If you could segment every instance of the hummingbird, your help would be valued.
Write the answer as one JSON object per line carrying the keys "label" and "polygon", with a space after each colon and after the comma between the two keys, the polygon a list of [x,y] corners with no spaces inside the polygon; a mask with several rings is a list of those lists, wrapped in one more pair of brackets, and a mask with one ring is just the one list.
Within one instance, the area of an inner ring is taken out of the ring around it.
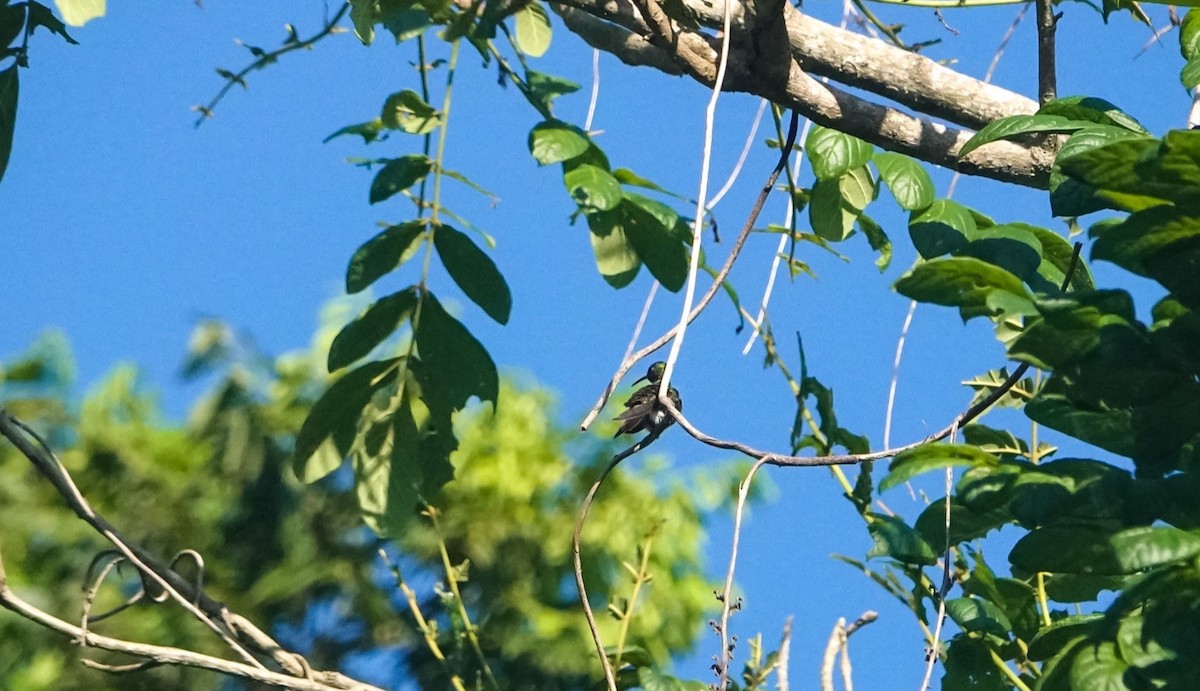
{"label": "hummingbird", "polygon": [[[659,385],[667,364],[660,361],[651,365],[645,375],[634,382],[649,381],[647,385],[636,390],[625,403],[626,410],[613,419],[621,420],[622,424],[614,437],[623,434],[631,434],[644,430],[657,434],[675,422],[673,417],[659,404],[658,397]],[[682,401],[675,387],[668,387],[667,396],[677,410],[682,411]]]}

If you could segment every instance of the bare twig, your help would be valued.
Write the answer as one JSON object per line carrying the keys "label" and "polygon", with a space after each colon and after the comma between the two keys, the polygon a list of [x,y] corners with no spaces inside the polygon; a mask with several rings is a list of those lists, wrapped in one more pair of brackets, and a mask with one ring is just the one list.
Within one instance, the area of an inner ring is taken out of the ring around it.
{"label": "bare twig", "polygon": [[601,635],[588,599],[582,568],[580,547],[582,531],[595,496],[610,472],[623,460],[643,449],[661,435],[662,427],[653,431],[632,446],[615,455],[590,488],[582,504],[573,534],[572,553],[575,579],[580,599],[594,644],[604,672],[607,688],[611,691],[617,691],[614,671],[607,657]]}
{"label": "bare twig", "polygon": [[[736,507],[729,564],[723,589],[719,599],[721,603],[721,618],[718,632],[721,643],[721,649],[716,666],[719,677],[716,691],[724,691],[728,686],[728,678],[732,647],[729,640],[729,619],[733,606],[732,589],[738,554],[742,520],[746,503],[753,478],[766,462],[766,458],[759,458],[752,466],[739,486],[738,499]],[[668,401],[667,406],[674,410]]]}
{"label": "bare twig", "polygon": [[1038,47],[1038,86],[1039,103],[1043,105],[1056,98],[1057,94],[1055,39],[1057,18],[1054,14],[1053,0],[1036,0]]}
{"label": "bare twig", "polygon": [[790,649],[793,617],[789,616],[785,622],[778,653],[776,673],[777,691],[789,691],[789,677]]}
{"label": "bare twig", "polygon": [[877,620],[878,616],[876,612],[867,610],[854,622],[847,627],[844,617],[838,619],[828,641],[822,660],[819,679],[822,691],[833,691],[833,668],[835,660],[840,652],[844,691],[852,691],[852,682],[848,651],[848,639],[857,630]]}
{"label": "bare twig", "polygon": [[73,640],[80,641],[83,646],[127,654],[144,660],[132,666],[110,666],[88,660],[82,661],[85,665],[112,672],[133,671],[152,665],[170,665],[205,669],[234,677],[258,682],[276,687],[301,691],[331,691],[349,689],[357,691],[383,691],[376,687],[350,681],[340,675],[337,683],[308,678],[300,678],[251,665],[175,648],[127,641],[95,634],[53,616],[21,599],[9,587],[1,558],[0,561],[0,606]]}
{"label": "bare twig", "polygon": [[752,122],[751,128],[744,142],[743,148],[725,183],[706,205],[707,212],[711,212],[730,190],[740,175],[750,151],[753,146],[762,116],[768,102],[766,99],[760,99],[759,105]]}
{"label": "bare twig", "polygon": [[[945,604],[947,596],[953,585],[953,580],[950,573],[951,555],[951,540],[950,536],[951,520],[951,496],[953,488],[953,470],[952,466],[946,466],[945,473],[944,523],[945,536],[942,582],[936,594],[938,602],[937,616],[930,649],[926,657],[926,667],[920,691],[926,691],[929,687],[934,666],[940,654],[940,637],[946,614]],[[951,431],[950,439],[953,444],[958,428]]]}
{"label": "bare twig", "polygon": [[[710,286],[689,314],[688,321],[694,320],[706,307],[720,288],[736,260],[752,229],[781,171],[786,164],[796,137],[798,126],[798,115],[793,112],[787,140],[782,148],[780,159],[764,184],[752,208],[723,265]],[[581,424],[581,429],[585,431],[596,418],[623,377],[635,363],[664,346],[675,334],[678,327],[674,327],[653,342],[629,357],[625,358],[599,398]]]}
{"label": "bare twig", "polygon": [[226,82],[216,95],[206,105],[196,106],[192,109],[199,112],[200,116],[194,124],[197,128],[207,119],[213,117],[214,109],[235,85],[246,87],[245,77],[250,73],[277,61],[279,57],[295,50],[311,48],[315,43],[336,32],[336,26],[350,9],[350,3],[345,1],[332,18],[328,20],[320,31],[307,39],[290,40],[277,50],[269,51],[254,49],[256,58],[252,63],[235,74],[222,70],[218,70]]}

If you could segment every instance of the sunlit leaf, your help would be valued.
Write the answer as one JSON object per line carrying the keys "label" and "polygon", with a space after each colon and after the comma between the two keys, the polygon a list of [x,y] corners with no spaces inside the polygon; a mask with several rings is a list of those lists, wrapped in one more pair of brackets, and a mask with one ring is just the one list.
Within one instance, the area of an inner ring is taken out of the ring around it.
{"label": "sunlit leaf", "polygon": [[531,130],[528,140],[529,149],[535,160],[544,165],[566,161],[581,155],[591,147],[591,142],[586,133],[574,126],[558,121],[550,120],[538,124]]}
{"label": "sunlit leaf", "polygon": [[[323,476],[311,471],[307,463],[320,446],[328,441],[335,443],[339,452],[343,457],[348,454],[359,416],[376,390],[393,380],[400,358],[369,362],[343,376],[331,385],[311,409],[296,438],[293,465],[296,475],[305,482],[314,482]],[[321,469],[328,472],[330,463],[321,462]]]}
{"label": "sunlit leaf", "polygon": [[551,43],[551,25],[545,9],[538,0],[533,0],[517,11],[514,18],[515,24],[515,40],[521,51],[532,57],[541,57],[546,53]]}
{"label": "sunlit leaf", "polygon": [[872,157],[881,177],[901,208],[911,211],[918,211],[931,205],[935,198],[935,190],[931,177],[922,165],[908,156],[892,152],[878,151]]}

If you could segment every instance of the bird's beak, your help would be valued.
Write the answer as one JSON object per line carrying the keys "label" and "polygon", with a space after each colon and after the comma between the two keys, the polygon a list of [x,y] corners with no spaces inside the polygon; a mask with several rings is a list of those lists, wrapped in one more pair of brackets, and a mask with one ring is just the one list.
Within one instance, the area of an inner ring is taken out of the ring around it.
{"label": "bird's beak", "polygon": [[643,376],[634,381],[632,384],[635,385],[639,383],[644,381],[648,381],[648,376],[644,375]]}

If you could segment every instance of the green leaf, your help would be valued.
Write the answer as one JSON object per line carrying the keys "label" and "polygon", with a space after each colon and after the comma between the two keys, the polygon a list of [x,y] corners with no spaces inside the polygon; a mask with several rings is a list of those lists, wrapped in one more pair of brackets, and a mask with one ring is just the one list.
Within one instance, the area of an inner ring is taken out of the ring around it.
{"label": "green leaf", "polygon": [[1194,58],[1188,60],[1180,72],[1180,80],[1185,89],[1191,89],[1196,87],[1200,82],[1200,58]]}
{"label": "green leaf", "polygon": [[437,110],[423,100],[419,94],[412,90],[406,89],[389,95],[384,104],[379,122],[388,129],[398,129],[411,134],[426,134],[433,131],[439,126],[441,119]]}
{"label": "green leaf", "polygon": [[906,297],[922,302],[958,307],[964,321],[976,316],[993,314],[996,310],[988,305],[988,298],[992,293],[999,292],[1028,299],[1029,295],[1019,279],[1008,271],[977,259],[966,257],[953,257],[933,260],[918,265],[901,277],[894,286],[895,290]]}
{"label": "green leaf", "polygon": [[25,30],[25,7],[21,5],[12,5],[6,4],[0,8],[0,52],[7,47]]}
{"label": "green leaf", "polygon": [[1033,226],[1020,223],[1011,223],[992,226],[978,230],[976,236],[960,251],[961,255],[974,257],[1007,270],[1026,282],[1035,279],[1038,267],[1042,264],[1042,247],[1037,235],[1033,231]]}
{"label": "green leaf", "polygon": [[1094,630],[1097,623],[1104,618],[1102,614],[1089,614],[1085,615],[1072,615],[1056,621],[1040,630],[1029,643],[1027,658],[1034,661],[1041,661],[1049,659],[1067,647],[1070,643],[1087,635]]}
{"label": "green leaf", "polygon": [[881,151],[874,154],[873,159],[883,181],[901,207],[910,211],[919,211],[931,205],[935,198],[935,189],[931,178],[923,166],[911,158],[902,154]]}
{"label": "green leaf", "polygon": [[0,71],[0,181],[3,177],[11,154],[14,135],[19,86],[18,77],[18,65],[14,62],[7,68]]}
{"label": "green leaf", "polygon": [[910,213],[909,232],[914,246],[923,258],[930,259],[961,250],[976,233],[977,225],[971,211],[962,205],[947,199],[941,199],[935,201],[924,210]]}
{"label": "green leaf", "polygon": [[[1075,689],[1087,689],[1091,691],[1131,691],[1135,689],[1152,688],[1148,683],[1136,681],[1140,675],[1121,658],[1114,643],[1106,641],[1093,645],[1079,646],[1071,660],[1070,673],[1071,686]],[[1133,684],[1126,684],[1127,677]]]}
{"label": "green leaf", "polygon": [[1181,205],[1200,203],[1200,132],[1185,130],[1170,131],[1161,141],[1149,138],[1137,138],[1118,141],[1072,155],[1067,158],[1059,157],[1058,162],[1064,174],[1098,189],[1101,196],[1113,202],[1118,208],[1135,211],[1170,202]]}
{"label": "green leaf", "polygon": [[1114,206],[1114,202],[1102,195],[1096,187],[1079,179],[1072,178],[1062,172],[1062,163],[1077,155],[1120,141],[1139,140],[1146,142],[1154,142],[1149,138],[1121,127],[1111,126],[1092,126],[1077,131],[1068,138],[1056,158],[1050,174],[1049,187],[1051,194],[1051,209],[1055,216],[1078,216]]}
{"label": "green leaf", "polygon": [[873,149],[872,145],[862,140],[835,130],[815,125],[809,133],[805,147],[808,157],[812,163],[814,172],[819,180],[838,178],[853,169],[864,166],[870,159]]}
{"label": "green leaf", "polygon": [[[328,441],[332,441],[342,457],[348,454],[358,418],[376,390],[380,389],[394,379],[397,365],[401,358],[367,363],[343,376],[331,385],[311,409],[296,438],[293,465],[296,474],[303,482],[312,483],[324,476],[309,465],[309,461],[320,446]],[[332,470],[327,462],[323,462],[318,469],[327,473]]]}
{"label": "green leaf", "polygon": [[1011,634],[1012,626],[1004,612],[996,605],[986,600],[973,597],[964,597],[947,600],[945,604],[947,613],[964,631],[985,633],[1008,639]]}
{"label": "green leaf", "polygon": [[1105,407],[1078,405],[1063,394],[1044,391],[1026,405],[1025,412],[1030,420],[1116,454],[1128,457],[1133,456],[1133,434],[1130,411],[1126,409],[1110,409]]}
{"label": "green leaf", "polygon": [[1111,542],[1117,559],[1126,573],[1134,573],[1145,569],[1190,559],[1200,554],[1200,535],[1169,526],[1139,526],[1122,531],[1112,536]]}
{"label": "green leaf", "polygon": [[1029,573],[1039,572],[1114,575],[1126,573],[1116,554],[1111,542],[1112,533],[1090,525],[1053,525],[1038,528],[1028,533],[1018,541],[1009,554],[1009,560],[1013,566]]}
{"label": "green leaf", "polygon": [[1189,63],[1200,56],[1200,11],[1190,8],[1182,20],[1179,31],[1180,51],[1183,58]]}
{"label": "green leaf", "polygon": [[54,0],[66,24],[75,27],[81,27],[92,19],[104,16],[106,8],[106,0]]}
{"label": "green leaf", "polygon": [[1087,121],[1098,124],[1116,126],[1145,136],[1149,132],[1135,119],[1110,102],[1100,98],[1088,96],[1070,96],[1052,100],[1041,107],[1037,113],[1044,115],[1055,115],[1079,121]]}
{"label": "green leaf", "polygon": [[583,154],[591,147],[590,138],[580,128],[555,120],[547,120],[537,125],[531,130],[528,140],[529,149],[535,160],[544,165],[567,161]]}
{"label": "green leaf", "polygon": [[995,466],[999,464],[999,458],[972,445],[931,443],[898,454],[890,464],[888,475],[879,483],[879,491],[883,492],[899,485],[921,474],[938,468],[957,467]]}
{"label": "green leaf", "polygon": [[590,231],[589,235],[598,269],[604,280],[617,289],[632,283],[641,267],[641,260],[626,236],[624,228],[623,217],[620,211],[590,213],[587,218]]}
{"label": "green leaf", "polygon": [[[1066,271],[1071,268],[1074,249],[1072,243],[1050,230],[1033,226],[1025,226],[1029,231],[1034,234],[1042,248],[1042,260],[1036,272],[1055,290],[1039,289],[1040,292],[1060,292],[1066,277]],[[1096,289],[1090,270],[1081,255],[1074,264],[1071,282],[1067,289],[1077,291],[1088,291]]]}
{"label": "green leaf", "polygon": [[1086,120],[1079,120],[1056,115],[1035,114],[1033,115],[1023,114],[1003,117],[992,122],[982,128],[963,145],[958,153],[958,157],[962,158],[983,145],[999,140],[1010,139],[1024,135],[1036,133],[1050,133],[1059,134],[1070,133],[1094,124]]}
{"label": "green leaf", "polygon": [[[967,507],[952,496],[950,507],[951,516],[949,542],[953,545],[983,537],[990,532],[1013,522],[1013,516],[1006,506],[999,506],[987,510],[979,511]],[[914,527],[929,544],[944,545],[947,539],[945,520],[945,510],[944,497],[930,503],[915,521]]]}
{"label": "green leaf", "polygon": [[520,9],[515,15],[515,38],[518,48],[527,55],[534,57],[541,57],[546,53],[551,43],[551,25],[545,9],[539,1],[533,0]]}
{"label": "green leaf", "polygon": [[530,69],[526,69],[526,95],[533,105],[543,113],[548,112],[550,105],[555,98],[578,91],[580,86],[576,83],[569,80]]}
{"label": "green leaf", "polygon": [[1093,259],[1110,261],[1134,273],[1154,279],[1171,291],[1180,300],[1193,306],[1200,306],[1200,284],[1195,279],[1197,269],[1200,265],[1200,218],[1195,210],[1171,206],[1159,206],[1134,213],[1117,225],[1097,232],[1092,254]]}
{"label": "green leaf", "polygon": [[484,346],[457,320],[448,314],[432,294],[427,292],[423,300],[420,320],[416,327],[416,344],[424,367],[435,386],[422,392],[426,399],[461,410],[472,395],[496,405],[499,391],[498,373],[494,362]]}
{"label": "green leaf", "polygon": [[952,639],[946,652],[945,670],[940,687],[943,691],[1011,691],[1013,687],[1006,676],[998,669],[992,658],[993,653],[988,641],[963,634],[959,634]]}
{"label": "green leaf", "polygon": [[625,236],[641,260],[664,287],[673,292],[680,290],[686,281],[689,265],[689,257],[681,240],[673,234],[673,229],[678,221],[678,215],[669,206],[632,192],[625,192],[621,207],[624,223]]}
{"label": "green leaf", "polygon": [[670,675],[656,671],[653,667],[647,666],[637,668],[637,676],[640,686],[643,691],[685,691],[681,681]]}
{"label": "green leaf", "polygon": [[573,199],[583,208],[604,211],[615,209],[620,203],[623,197],[620,183],[607,171],[594,165],[584,163],[576,165],[564,172],[563,181]]}
{"label": "green leaf", "polygon": [[347,269],[346,280],[346,292],[352,294],[362,291],[379,278],[396,268],[415,240],[422,235],[426,225],[425,220],[416,220],[389,227],[358,248],[352,256]]}
{"label": "green leaf", "polygon": [[808,209],[810,223],[815,234],[828,241],[837,242],[844,240],[852,233],[857,215],[846,208],[842,194],[840,179],[818,179],[813,189]]}
{"label": "green leaf", "polygon": [[331,344],[327,360],[328,371],[332,372],[345,367],[368,354],[377,346],[394,333],[402,321],[408,319],[417,305],[417,294],[415,288],[411,287],[381,299],[370,306],[358,317],[350,322],[340,331]]}
{"label": "green leaf", "polygon": [[856,220],[860,230],[867,239],[871,248],[879,253],[875,263],[880,272],[885,271],[890,265],[893,253],[892,244],[882,227],[869,217],[861,213]]}
{"label": "green leaf", "polygon": [[[1029,319],[1023,332],[1008,343],[1009,357],[1032,363],[1042,369],[1055,369],[1066,366],[1088,355],[1100,345],[1106,329],[1134,330],[1134,317],[1132,300],[1127,292],[1119,290],[1104,290],[1039,299],[1036,304],[1041,317]],[[1115,332],[1109,331],[1106,336],[1111,339],[1116,338]]]}
{"label": "green leaf", "polygon": [[862,212],[870,202],[878,196],[878,186],[869,169],[865,165],[851,170],[839,178],[839,187],[845,206],[856,215]]}
{"label": "green leaf", "polygon": [[434,231],[434,244],[441,260],[450,276],[469,298],[484,310],[488,315],[501,324],[506,324],[510,315],[512,300],[509,286],[491,258],[463,233],[447,225],[441,225]]}
{"label": "green leaf", "polygon": [[375,119],[370,121],[356,124],[343,127],[326,137],[322,143],[327,143],[337,137],[344,135],[356,135],[362,137],[364,144],[369,144],[378,139],[380,133],[383,129],[383,122],[379,119]]}
{"label": "green leaf", "polygon": [[873,515],[873,520],[868,524],[868,529],[876,544],[867,554],[868,558],[884,556],[906,564],[928,566],[936,563],[937,558],[933,550],[920,534],[897,516]]}
{"label": "green leaf", "polygon": [[379,19],[378,0],[349,0],[351,6],[350,13],[350,18],[355,30],[355,34],[364,45],[370,45],[374,39],[374,26]]}
{"label": "green leaf", "polygon": [[426,176],[432,168],[432,162],[427,156],[416,154],[410,154],[390,161],[377,173],[371,185],[369,195],[369,203],[374,204],[384,200],[402,191],[407,189]]}

